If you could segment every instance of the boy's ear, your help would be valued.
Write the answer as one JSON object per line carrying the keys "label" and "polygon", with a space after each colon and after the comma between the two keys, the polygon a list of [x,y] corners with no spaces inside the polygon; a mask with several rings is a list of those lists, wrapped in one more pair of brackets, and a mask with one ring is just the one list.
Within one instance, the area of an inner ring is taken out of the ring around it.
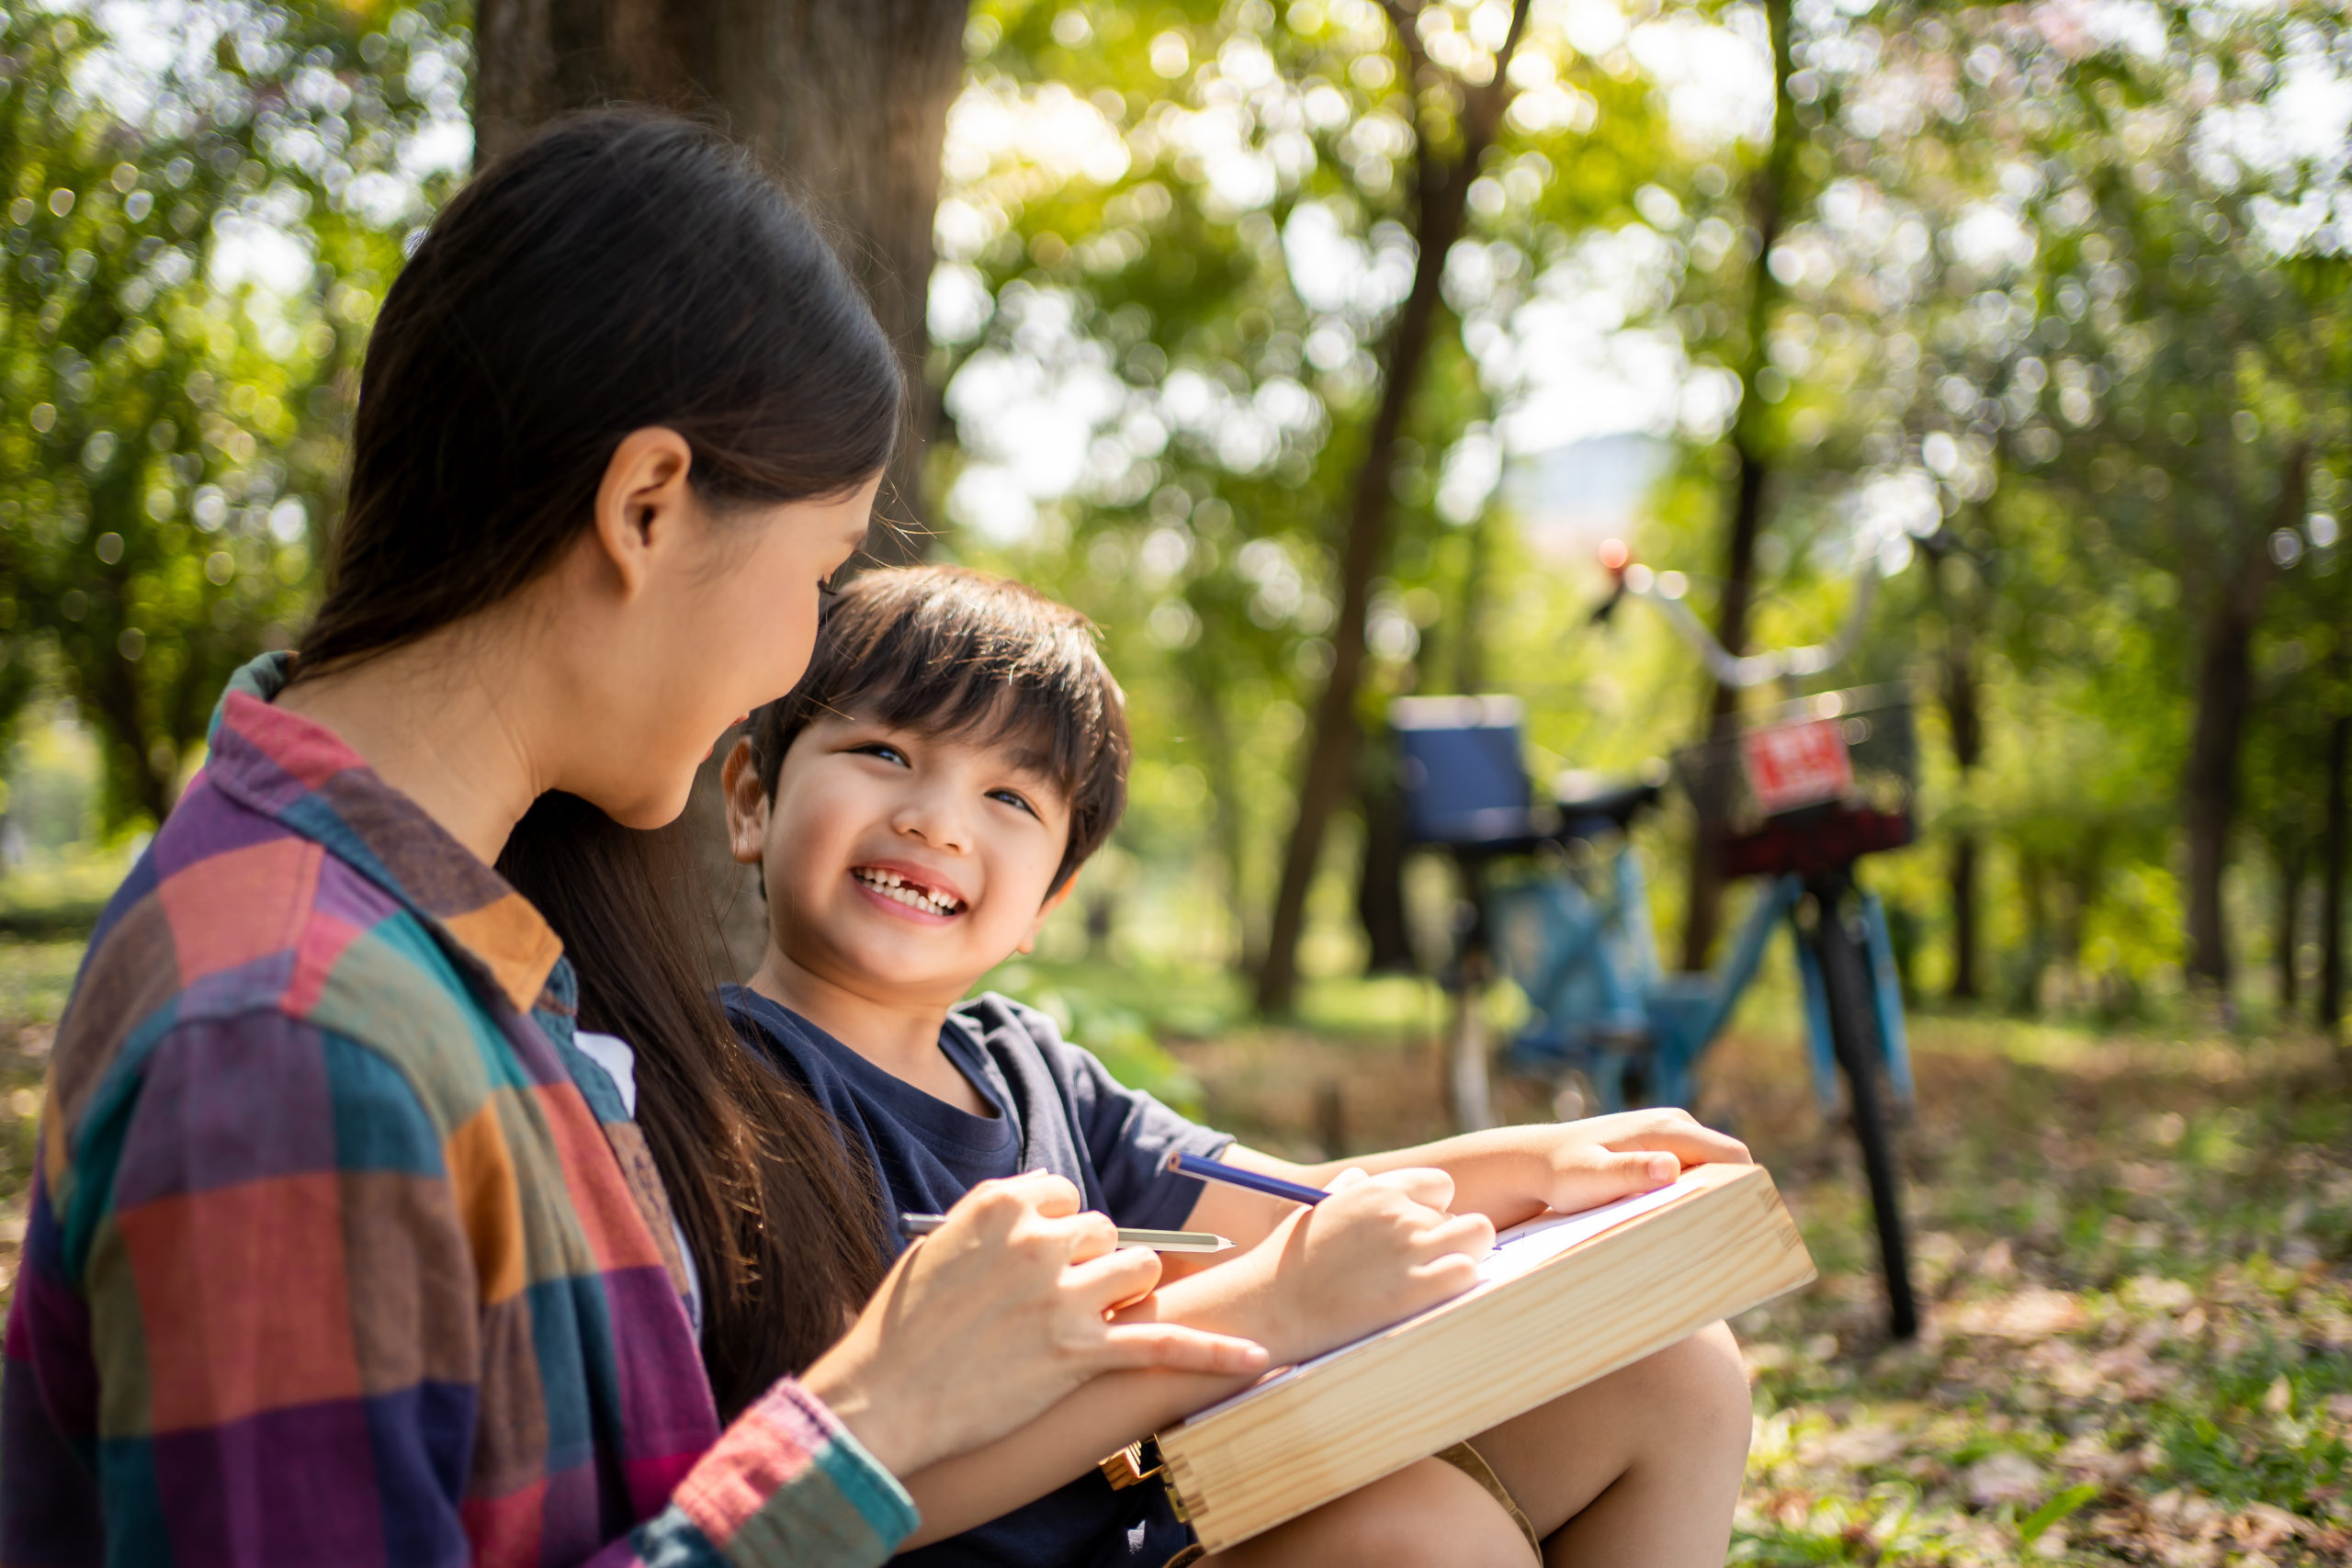
{"label": "boy's ear", "polygon": [[747,737],[736,739],[722,764],[721,779],[730,853],[740,863],[759,864],[763,859],[768,822],[770,801],[752,760],[752,744]]}
{"label": "boy's ear", "polygon": [[1045,923],[1069,897],[1079,880],[1079,871],[1073,870],[1072,874],[1061,886],[1046,898],[1029,930],[1016,951],[1024,954],[1034,953],[1036,941]]}

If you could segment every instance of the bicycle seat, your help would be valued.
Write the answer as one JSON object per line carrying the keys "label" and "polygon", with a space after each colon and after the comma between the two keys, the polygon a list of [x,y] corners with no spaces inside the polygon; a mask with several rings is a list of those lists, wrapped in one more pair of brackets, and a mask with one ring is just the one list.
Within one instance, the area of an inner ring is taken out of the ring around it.
{"label": "bicycle seat", "polygon": [[1660,799],[1661,788],[1656,784],[1638,781],[1595,788],[1597,782],[1589,775],[1567,773],[1555,780],[1555,806],[1560,818],[1559,836],[1586,837],[1611,829],[1626,831],[1636,816]]}

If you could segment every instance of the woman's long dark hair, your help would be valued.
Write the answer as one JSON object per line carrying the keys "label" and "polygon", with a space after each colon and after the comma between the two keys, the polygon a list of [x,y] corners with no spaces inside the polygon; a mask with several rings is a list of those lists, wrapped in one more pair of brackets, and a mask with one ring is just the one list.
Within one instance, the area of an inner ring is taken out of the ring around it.
{"label": "woman's long dark hair", "polygon": [[851,1160],[826,1116],[799,1089],[744,1051],[711,998],[716,982],[692,936],[709,918],[680,826],[647,831],[623,828],[589,803],[560,791],[542,795],[510,838],[496,867],[549,921],[575,957],[580,981],[579,1027],[616,1034],[636,1047],[639,1122],[692,1248],[705,1296],[704,1357],[720,1408],[730,1416],[784,1374],[800,1370],[833,1341],[884,1273],[876,1176]]}
{"label": "woman's long dark hair", "polygon": [[[299,649],[298,679],[393,649],[495,604],[548,569],[584,526],[613,450],[631,431],[661,424],[687,439],[695,490],[723,517],[732,504],[822,498],[848,492],[882,469],[890,454],[902,391],[896,357],[860,294],[810,221],[743,155],[701,127],[646,113],[600,113],[560,122],[483,171],[439,215],[387,295],[369,342],[355,426],[346,510],[332,552],[327,597]],[[706,1302],[705,1355],[721,1408],[730,1413],[829,1345],[884,1271],[876,1194],[820,1107],[747,1060],[717,1007],[699,960],[707,907],[685,891],[673,830],[649,834],[620,828],[583,801],[549,795],[524,818],[499,867],[549,919],[579,970],[584,1025],[622,1034],[638,1052],[639,1118],[695,1255]]]}

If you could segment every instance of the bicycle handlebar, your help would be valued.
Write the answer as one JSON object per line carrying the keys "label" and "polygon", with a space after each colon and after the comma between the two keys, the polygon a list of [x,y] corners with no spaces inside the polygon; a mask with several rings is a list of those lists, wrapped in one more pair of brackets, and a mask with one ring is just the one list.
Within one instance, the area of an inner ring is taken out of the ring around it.
{"label": "bicycle handlebar", "polygon": [[1799,679],[1822,673],[1848,659],[1859,643],[1882,576],[1874,556],[1865,558],[1860,573],[1855,599],[1838,635],[1828,642],[1755,655],[1736,655],[1724,649],[1679,594],[1665,592],[1656,573],[1633,561],[1623,542],[1611,539],[1602,545],[1600,559],[1616,582],[1611,597],[1595,614],[1594,620],[1605,620],[1621,599],[1629,594],[1656,604],[1680,636],[1700,654],[1710,672],[1721,685],[1746,691],[1776,681]]}

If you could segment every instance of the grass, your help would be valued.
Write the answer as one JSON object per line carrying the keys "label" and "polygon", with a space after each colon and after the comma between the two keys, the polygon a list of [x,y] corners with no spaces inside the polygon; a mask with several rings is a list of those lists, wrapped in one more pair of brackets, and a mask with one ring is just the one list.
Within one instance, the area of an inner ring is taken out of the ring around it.
{"label": "grass", "polygon": [[16,868],[0,876],[0,939],[58,942],[86,937],[128,869],[127,844],[79,845],[61,853],[38,855],[34,864]]}
{"label": "grass", "polygon": [[[1733,1560],[1758,1563],[2321,1564],[2352,1561],[2352,1077],[2344,1051],[2315,1040],[2125,1036],[1987,1019],[1925,1017],[1913,1025],[1920,1107],[1904,1134],[1925,1330],[1907,1345],[1886,1340],[1867,1209],[1847,1139],[1815,1108],[1794,1039],[1766,1023],[1726,1039],[1708,1060],[1706,1116],[1732,1124],[1773,1170],[1822,1270],[1817,1285],[1741,1320],[1758,1414]],[[1144,974],[1114,987],[1095,975],[1035,964],[994,984],[1060,1008],[1082,1040],[1108,1032],[1114,1055],[1255,1144],[1306,1156],[1413,1142],[1444,1131],[1430,995],[1406,982],[1310,991],[1307,1027],[1248,1026],[1226,982]],[[40,1076],[78,953],[74,943],[0,940],[0,1267],[14,1274]],[[1506,1083],[1500,1101],[1515,1116],[1543,1115],[1544,1087]]]}
{"label": "grass", "polygon": [[2342,1053],[2314,1041],[2065,1040],[2030,1030],[2022,1060],[2000,1051],[2002,1025],[1928,1020],[1917,1030],[1920,1110],[1908,1133],[1917,1275],[1932,1305],[1916,1343],[1886,1342],[1859,1180],[1816,1116],[1789,1104],[1786,1051],[1767,1041],[1740,1042],[1715,1074],[1716,1093],[1748,1109],[1749,1136],[1788,1190],[1825,1277],[1818,1287],[1738,1324],[1757,1377],[1758,1420],[1736,1558],[1758,1562],[2342,1562],[2352,1547],[2352,1090]]}
{"label": "grass", "polygon": [[[1913,1021],[1920,1106],[1903,1133],[1925,1331],[1908,1345],[1888,1341],[1867,1202],[1849,1139],[1821,1117],[1794,1038],[1765,1028],[1726,1039],[1708,1060],[1704,1115],[1740,1133],[1773,1171],[1822,1271],[1818,1284],[1736,1324],[1748,1355],[1758,1417],[1733,1561],[1765,1563],[2343,1563],[2352,1553],[2352,1079],[2342,1054],[2316,1041],[2133,1038],[1995,1020],[1927,1017]],[[1201,1080],[1212,1118],[1266,1145],[1308,1157],[1412,1142],[1444,1131],[1438,1059],[1427,1043],[1256,1030],[1173,1048]],[[1521,1116],[1542,1115],[1542,1088],[1510,1083],[1501,1100]]]}

